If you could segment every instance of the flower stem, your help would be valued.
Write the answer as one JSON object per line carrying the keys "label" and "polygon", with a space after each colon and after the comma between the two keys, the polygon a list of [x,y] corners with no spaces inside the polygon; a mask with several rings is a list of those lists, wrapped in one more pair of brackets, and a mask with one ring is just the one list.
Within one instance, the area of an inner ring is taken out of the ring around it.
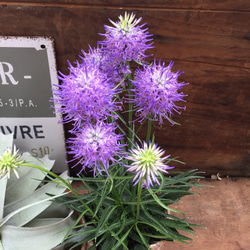
{"label": "flower stem", "polygon": [[149,142],[151,134],[152,124],[152,120],[148,118],[148,125],[147,130],[146,143],[149,144]]}
{"label": "flower stem", "polygon": [[[131,102],[133,98],[133,92],[131,90],[133,87],[133,85],[131,81],[132,77],[131,73],[130,72],[127,76],[128,80],[128,92],[129,98],[130,100],[128,106],[129,104],[128,117],[128,121],[129,125],[128,123],[130,129],[129,129],[128,133],[130,140],[134,142],[134,124],[132,122],[133,116],[132,118],[132,113],[133,103]],[[132,144],[129,140],[129,148],[132,148]],[[128,65],[129,65],[129,62],[125,63]],[[130,69],[130,66],[129,67]]]}
{"label": "flower stem", "polygon": [[136,221],[138,221],[140,213],[140,204],[142,189],[142,180],[140,180],[138,184],[138,188],[137,199],[137,208]]}
{"label": "flower stem", "polygon": [[113,185],[112,190],[112,192],[117,202],[122,208],[123,210],[123,205],[121,201],[121,197],[118,192],[115,186],[116,185]]}

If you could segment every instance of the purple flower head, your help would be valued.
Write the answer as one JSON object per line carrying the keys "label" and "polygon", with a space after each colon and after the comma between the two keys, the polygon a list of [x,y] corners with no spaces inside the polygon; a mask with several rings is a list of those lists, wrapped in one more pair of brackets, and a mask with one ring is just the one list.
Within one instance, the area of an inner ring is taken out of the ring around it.
{"label": "purple flower head", "polygon": [[105,37],[104,41],[100,42],[105,48],[108,54],[112,57],[117,58],[122,61],[133,61],[131,60],[142,61],[146,57],[145,52],[148,49],[152,48],[152,43],[148,44],[148,42],[152,41],[151,36],[147,31],[147,28],[144,29],[143,26],[146,24],[140,25],[139,24],[142,18],[136,19],[134,14],[127,14],[126,11],[124,17],[119,15],[119,21],[115,22],[108,20],[115,26],[113,27],[105,25],[104,27],[107,33],[103,34],[99,34]]}
{"label": "purple flower head", "polygon": [[78,62],[77,67],[70,66],[70,74],[65,76],[65,75],[61,78],[62,82],[58,89],[55,90],[55,103],[59,103],[58,111],[65,115],[63,122],[69,122],[73,121],[75,123],[75,127],[79,126],[83,122],[90,122],[105,119],[109,116],[111,112],[116,111],[120,109],[119,103],[114,101],[115,95],[119,94],[119,88],[115,89],[113,82],[108,78],[106,74],[100,71],[100,69],[93,64],[85,64],[87,63],[79,64]]}
{"label": "purple flower head", "polygon": [[75,132],[76,137],[68,140],[70,144],[70,149],[69,153],[74,155],[74,159],[78,159],[78,163],[82,163],[82,168],[79,174],[87,168],[93,168],[94,174],[95,175],[97,170],[101,175],[104,170],[108,173],[108,169],[111,163],[114,163],[119,161],[118,157],[123,155],[122,149],[125,145],[121,144],[120,142],[123,138],[123,136],[115,133],[116,125],[114,124],[106,124],[102,122],[98,122],[96,125],[87,124],[82,128]]}
{"label": "purple flower head", "polygon": [[135,77],[133,82],[134,88],[130,90],[134,92],[134,100],[130,101],[134,103],[134,105],[137,110],[136,114],[140,122],[147,118],[152,119],[159,122],[159,124],[163,124],[163,118],[165,118],[173,124],[176,123],[171,119],[171,115],[175,112],[180,113],[179,109],[185,109],[185,107],[176,106],[176,102],[183,101],[184,94],[179,92],[183,85],[185,85],[188,83],[178,83],[178,76],[182,74],[178,72],[174,73],[171,70],[173,63],[172,61],[166,68],[164,62],[161,66],[161,62],[157,65],[155,60],[153,65],[144,65],[142,69],[137,69],[135,73]]}
{"label": "purple flower head", "polygon": [[118,83],[123,79],[125,75],[131,73],[128,66],[121,62],[121,60],[117,57],[113,55],[112,56],[107,54],[105,50],[101,47],[99,45],[99,47],[92,49],[90,46],[88,53],[82,50],[83,57],[81,57],[82,59],[82,64],[85,65],[94,65],[102,72],[106,74],[110,78],[112,78],[113,82]]}
{"label": "purple flower head", "polygon": [[146,142],[144,142],[142,148],[137,144],[136,147],[130,150],[130,154],[125,158],[131,161],[131,164],[126,166],[130,172],[135,174],[133,181],[135,186],[142,179],[142,186],[145,187],[150,188],[150,186],[153,186],[153,182],[156,182],[159,186],[161,185],[157,178],[159,175],[159,171],[164,173],[168,173],[166,169],[171,169],[174,167],[170,167],[164,163],[168,159],[170,155],[163,157],[165,151],[156,146],[158,145],[150,142],[148,146]]}

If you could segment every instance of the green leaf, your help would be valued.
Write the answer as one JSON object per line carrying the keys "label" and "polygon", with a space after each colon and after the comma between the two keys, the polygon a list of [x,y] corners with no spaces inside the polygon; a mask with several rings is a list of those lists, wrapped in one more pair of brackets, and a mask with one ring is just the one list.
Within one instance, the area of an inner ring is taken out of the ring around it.
{"label": "green leaf", "polygon": [[[70,234],[71,233],[72,233],[77,226],[79,224],[83,217],[86,211],[84,212],[80,215],[79,216],[74,222],[68,230],[63,239],[64,242]],[[56,204],[55,202],[54,204]],[[72,211],[74,211],[73,209]]]}
{"label": "green leaf", "polygon": [[[121,121],[132,134],[132,138],[136,137],[137,140],[141,143],[142,143],[141,139],[137,135],[134,131],[134,130],[130,128],[127,124],[127,123],[122,117],[119,113],[116,113],[116,114],[119,118]],[[119,128],[124,135],[125,133],[125,132],[119,125]],[[128,140],[134,145],[134,142],[131,140],[129,140],[131,138],[127,137]]]}
{"label": "green leaf", "polygon": [[[101,235],[107,232],[112,236],[110,237],[119,238],[117,237],[117,233],[115,233],[115,231],[120,229],[120,222],[118,219],[118,221],[113,223],[105,228],[100,232],[98,233]],[[132,225],[133,223],[134,225],[134,220],[132,217],[131,219],[127,218],[126,223],[124,227],[124,228]]]}
{"label": "green leaf", "polygon": [[98,237],[98,236],[103,229],[105,228],[106,224],[106,223],[110,218],[113,212],[118,206],[119,205],[114,205],[116,206],[110,206],[106,207],[104,211],[102,212],[99,223],[98,224],[96,229],[95,236]]}
{"label": "green leaf", "polygon": [[[196,236],[193,229],[190,227],[194,226],[198,226],[199,225],[191,224],[187,223],[186,220],[177,218],[177,217],[167,214],[164,212],[159,212],[152,208],[148,207],[147,208],[146,210],[152,213],[152,215],[147,214],[147,211],[145,214],[152,222],[154,218],[162,218],[156,222],[161,224],[167,231],[169,233],[169,237],[174,240],[179,241],[183,243],[189,243],[186,241],[192,241],[192,239],[188,237],[182,235],[176,230],[181,230],[181,231],[189,233],[195,236]],[[152,235],[148,234],[145,234],[148,236],[153,238],[156,237],[157,239],[157,236],[153,234]],[[147,221],[146,217],[145,219],[144,217],[145,221]],[[170,218],[172,219],[168,219],[168,217]],[[161,217],[158,216],[161,215]]]}
{"label": "green leaf", "polygon": [[80,241],[84,243],[85,242],[91,241],[95,236],[94,235],[95,230],[96,230],[95,226],[91,225],[88,225],[83,227],[75,233],[69,236],[68,240],[67,238],[67,243],[71,243],[78,242]]}
{"label": "green leaf", "polygon": [[[132,228],[131,226],[129,230],[127,230],[127,231],[120,239],[120,241],[115,244],[112,248],[111,250],[115,250],[123,243],[125,243],[123,242],[127,239],[128,235],[132,229]],[[129,248],[124,248],[127,249]]]}
{"label": "green leaf", "polygon": [[100,207],[101,207],[104,200],[108,195],[110,192],[112,188],[113,184],[114,183],[110,180],[112,179],[107,179],[103,186],[103,188],[101,190],[100,198],[98,203],[97,204],[96,210],[95,210],[94,214],[96,215],[98,212]]}
{"label": "green leaf", "polygon": [[140,218],[143,218],[143,221],[148,222],[148,225],[155,229],[155,230],[159,232],[163,235],[165,235],[165,238],[169,238],[174,239],[176,237],[176,233],[172,230],[169,228],[164,226],[162,223],[163,218],[155,217],[153,216],[148,212],[147,211],[143,205],[143,209],[144,215],[142,215],[142,213]]}
{"label": "green leaf", "polygon": [[162,220],[162,224],[163,224],[168,227],[171,228],[177,229],[191,234],[195,236],[196,236],[193,229],[190,227],[188,223],[180,222],[182,221],[177,221],[165,218]]}
{"label": "green leaf", "polygon": [[145,246],[140,244],[138,244],[134,246],[132,250],[147,250],[149,249]]}
{"label": "green leaf", "polygon": [[[105,243],[106,240],[108,239],[109,242],[111,237],[110,238],[110,233],[108,230],[107,232],[102,234],[102,236],[98,238],[98,242],[96,242],[95,246],[96,244],[96,248],[97,247]],[[110,249],[109,247],[108,249]],[[115,242],[114,243],[115,245]]]}
{"label": "green leaf", "polygon": [[179,211],[166,206],[162,201],[161,203],[161,201],[155,193],[150,189],[148,189],[148,190],[156,202],[162,207],[167,210],[171,210],[170,211],[183,214],[184,213]]}
{"label": "green leaf", "polygon": [[108,249],[106,250],[111,249],[112,249],[112,246],[114,246],[116,242],[116,239],[113,237],[108,237],[110,238],[106,238],[106,239],[102,245],[102,248],[101,249],[103,250]]}
{"label": "green leaf", "polygon": [[126,213],[127,215],[126,211],[123,211],[122,215],[121,216],[121,224],[119,221],[119,230],[115,233],[111,236],[118,236],[124,229],[126,225],[126,219],[127,221]]}
{"label": "green leaf", "polygon": [[139,229],[137,224],[135,225],[136,229],[136,230],[138,234],[144,245],[148,248],[149,246],[147,242]]}

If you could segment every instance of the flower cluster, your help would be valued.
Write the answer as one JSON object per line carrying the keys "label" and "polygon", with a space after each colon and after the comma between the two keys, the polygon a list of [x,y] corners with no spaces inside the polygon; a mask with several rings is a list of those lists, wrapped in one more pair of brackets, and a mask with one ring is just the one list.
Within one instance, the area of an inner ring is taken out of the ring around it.
{"label": "flower cluster", "polygon": [[[77,191],[59,198],[58,202],[78,212],[79,216],[76,222],[84,221],[81,226],[77,222],[72,228],[74,232],[67,234],[68,243],[75,243],[71,249],[92,240],[91,249],[149,249],[151,245],[161,240],[168,241],[179,241],[185,243],[192,239],[187,237],[186,233],[194,233],[193,224],[189,224],[184,220],[166,212],[166,210],[178,213],[178,211],[169,206],[178,201],[183,196],[192,194],[189,190],[197,184],[199,178],[193,170],[172,176],[168,171],[175,168],[169,164],[171,161],[182,163],[168,154],[155,143],[155,137],[152,124],[157,123],[161,126],[166,119],[171,125],[178,124],[172,120],[173,114],[178,114],[186,108],[181,105],[185,96],[180,89],[188,83],[179,82],[178,79],[182,72],[172,72],[173,62],[167,64],[155,59],[150,63],[148,49],[152,48],[152,38],[144,24],[140,26],[141,18],[137,19],[134,14],[124,14],[117,22],[111,21],[112,26],[105,26],[104,40],[98,42],[96,48],[89,47],[88,51],[82,51],[79,62],[74,66],[69,64],[70,75],[60,75],[61,84],[55,91],[56,112],[61,112],[64,116],[61,122],[74,124],[67,142],[68,153],[73,155],[73,166],[81,167],[80,176],[74,179],[83,184],[78,188],[89,191],[79,196]],[[141,128],[146,130],[145,139],[141,135]],[[185,236],[178,232],[184,230]],[[93,176],[89,175],[92,170]]]}
{"label": "flower cluster", "polygon": [[[165,164],[169,156],[163,156],[165,152],[149,141],[152,130],[148,129],[146,143],[144,140],[139,147],[137,133],[133,124],[138,119],[140,123],[145,120],[152,121],[157,121],[162,125],[164,118],[174,124],[171,118],[174,112],[179,113],[184,107],[177,106],[176,102],[183,101],[184,94],[180,90],[186,83],[178,83],[179,71],[175,73],[171,71],[173,65],[172,61],[167,67],[160,60],[159,63],[147,64],[146,59],[150,56],[146,55],[148,49],[152,48],[152,36],[144,26],[139,24],[142,18],[136,19],[134,14],[125,13],[124,17],[120,16],[117,22],[110,20],[113,26],[104,26],[106,33],[102,34],[104,40],[98,42],[97,48],[89,48],[88,52],[82,51],[81,62],[76,62],[76,66],[69,65],[69,75],[60,74],[61,84],[55,90],[56,111],[64,114],[63,123],[70,122],[74,125],[71,131],[73,135],[68,141],[69,145],[69,151],[82,167],[81,172],[87,169],[93,169],[94,176],[106,172],[109,178],[109,168],[117,164],[127,168],[127,172],[131,172],[136,176],[132,179],[136,184],[142,179],[148,189],[154,182],[160,185],[159,179],[159,172],[169,173],[165,170],[172,168]],[[122,114],[117,113],[122,110],[129,113],[129,120],[125,121]],[[130,68],[130,61],[138,62],[138,67],[135,71]],[[127,102],[130,109],[124,110]],[[133,120],[133,111],[138,118]]]}

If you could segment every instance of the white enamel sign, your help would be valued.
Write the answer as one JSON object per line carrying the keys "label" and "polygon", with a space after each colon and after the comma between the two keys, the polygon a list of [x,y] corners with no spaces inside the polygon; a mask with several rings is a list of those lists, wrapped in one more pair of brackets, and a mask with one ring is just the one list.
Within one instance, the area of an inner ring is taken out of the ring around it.
{"label": "white enamel sign", "polygon": [[53,172],[60,173],[67,169],[64,136],[62,124],[57,124],[60,118],[60,114],[55,114],[51,107],[53,104],[50,100],[53,96],[52,85],[58,83],[53,44],[52,38],[45,38],[39,37],[35,38],[21,37],[0,37],[0,131],[5,134],[14,133],[14,142],[21,152],[29,151],[34,157],[42,157],[48,154],[50,159],[56,159]]}

